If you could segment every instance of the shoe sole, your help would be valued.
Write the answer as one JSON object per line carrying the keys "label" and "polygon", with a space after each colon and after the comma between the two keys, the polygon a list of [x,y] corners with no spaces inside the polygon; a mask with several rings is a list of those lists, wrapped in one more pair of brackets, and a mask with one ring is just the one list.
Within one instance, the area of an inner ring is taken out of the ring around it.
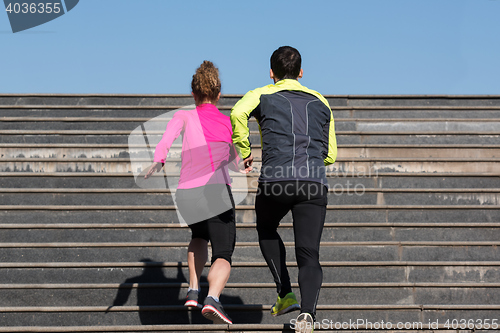
{"label": "shoe sole", "polygon": [[213,324],[230,324],[234,323],[217,310],[217,309],[210,305],[205,305],[201,311],[201,313],[205,318],[209,319],[215,323]]}
{"label": "shoe sole", "polygon": [[198,302],[194,300],[188,300],[190,301],[186,301],[184,305],[184,306],[189,307],[198,307]]}
{"label": "shoe sole", "polygon": [[271,315],[275,317],[278,316],[288,313],[293,311],[300,310],[300,306],[298,304],[294,304],[282,310],[275,314],[271,313]]}
{"label": "shoe sole", "polygon": [[299,321],[297,320],[295,324],[295,333],[312,333],[314,330],[314,323],[311,321],[307,320],[307,316],[305,319]]}
{"label": "shoe sole", "polygon": [[207,305],[203,307],[202,311],[202,315],[206,318],[210,320],[215,324],[232,324],[232,321],[230,320],[216,309],[216,308],[210,305]]}

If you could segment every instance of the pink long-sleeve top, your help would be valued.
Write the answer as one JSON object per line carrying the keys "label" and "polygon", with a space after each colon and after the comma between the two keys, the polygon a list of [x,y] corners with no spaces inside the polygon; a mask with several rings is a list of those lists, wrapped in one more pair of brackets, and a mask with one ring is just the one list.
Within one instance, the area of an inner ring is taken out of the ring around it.
{"label": "pink long-sleeve top", "polygon": [[178,189],[184,189],[198,187],[208,184],[230,184],[231,180],[229,176],[228,165],[233,170],[238,171],[238,157],[232,142],[232,129],[230,118],[220,112],[216,106],[207,103],[199,105],[193,110],[183,110],[177,111],[167,125],[166,130],[161,140],[156,147],[153,161],[165,163],[166,158],[172,144],[177,137],[182,134],[183,138],[181,157],[182,163]]}

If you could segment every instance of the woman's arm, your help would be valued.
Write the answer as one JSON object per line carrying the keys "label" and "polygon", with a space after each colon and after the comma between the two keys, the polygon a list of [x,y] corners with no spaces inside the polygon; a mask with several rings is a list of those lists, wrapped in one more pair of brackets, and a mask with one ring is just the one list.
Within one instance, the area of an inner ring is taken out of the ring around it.
{"label": "woman's arm", "polygon": [[165,163],[165,160],[173,142],[178,138],[184,128],[185,122],[184,118],[177,111],[174,116],[168,123],[165,131],[160,141],[156,147],[154,157],[154,162]]}
{"label": "woman's arm", "polygon": [[165,160],[173,142],[178,138],[184,128],[185,122],[184,118],[177,111],[174,116],[168,123],[165,131],[162,138],[156,147],[153,161],[154,162],[150,167],[144,178],[147,179],[154,173],[160,171],[164,164]]}

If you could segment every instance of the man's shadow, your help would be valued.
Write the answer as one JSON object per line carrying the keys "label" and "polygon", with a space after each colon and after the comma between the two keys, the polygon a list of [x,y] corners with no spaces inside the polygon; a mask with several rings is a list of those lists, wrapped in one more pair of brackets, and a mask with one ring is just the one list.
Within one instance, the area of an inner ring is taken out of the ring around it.
{"label": "man's shadow", "polygon": [[[126,279],[120,286],[113,303],[108,309],[126,304],[132,294],[132,290],[136,290],[136,298],[139,309],[139,316],[140,322],[144,325],[189,324],[207,324],[213,323],[202,316],[200,308],[188,308],[183,306],[185,301],[185,288],[181,289],[181,284],[187,282],[182,269],[182,263],[178,262],[176,276],[170,278],[165,276],[162,266],[150,259],[142,259],[144,266],[143,273],[138,276]],[[262,311],[250,311],[250,313],[243,313],[239,311],[232,316],[234,322],[255,323],[260,323],[262,319]],[[233,305],[242,305],[244,304],[241,298],[237,296],[231,296],[221,295],[220,299],[223,304],[228,306],[227,311],[230,317],[232,313],[229,308]],[[207,292],[206,283],[206,277],[202,277],[201,282],[203,287],[200,301],[203,302]]]}

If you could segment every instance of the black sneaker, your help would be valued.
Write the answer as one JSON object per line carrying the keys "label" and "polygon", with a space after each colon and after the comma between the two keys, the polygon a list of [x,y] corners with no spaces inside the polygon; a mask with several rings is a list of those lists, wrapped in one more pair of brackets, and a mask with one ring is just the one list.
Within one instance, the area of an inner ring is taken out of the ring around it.
{"label": "black sneaker", "polygon": [[204,317],[208,319],[213,321],[214,324],[232,324],[232,320],[229,317],[225,312],[220,302],[216,302],[213,298],[207,297],[204,302],[204,306],[201,312]]}
{"label": "black sneaker", "polygon": [[186,301],[184,305],[184,306],[189,307],[197,307],[199,303],[198,302],[199,296],[199,292],[196,290],[191,290],[187,292]]}

